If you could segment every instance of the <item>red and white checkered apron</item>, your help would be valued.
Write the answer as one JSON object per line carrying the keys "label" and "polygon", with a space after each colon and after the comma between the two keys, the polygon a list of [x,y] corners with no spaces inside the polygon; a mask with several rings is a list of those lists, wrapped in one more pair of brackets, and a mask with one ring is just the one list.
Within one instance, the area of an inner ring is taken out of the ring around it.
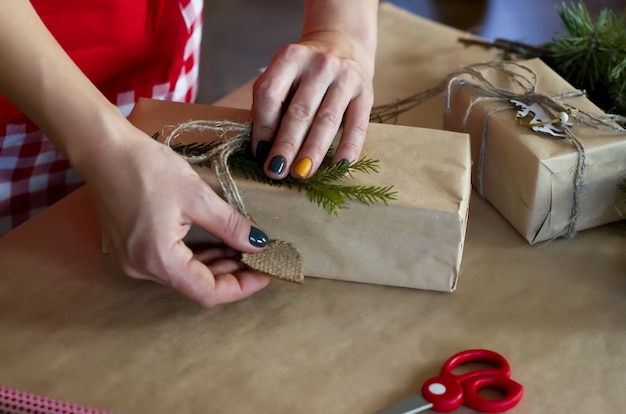
{"label": "red and white checkered apron", "polygon": [[[111,102],[115,103],[124,115],[128,115],[139,97],[191,102],[196,96],[202,23],[203,0],[30,0],[48,28],[74,61]],[[80,186],[83,181],[65,159],[36,127],[0,94],[0,235],[18,225]]]}

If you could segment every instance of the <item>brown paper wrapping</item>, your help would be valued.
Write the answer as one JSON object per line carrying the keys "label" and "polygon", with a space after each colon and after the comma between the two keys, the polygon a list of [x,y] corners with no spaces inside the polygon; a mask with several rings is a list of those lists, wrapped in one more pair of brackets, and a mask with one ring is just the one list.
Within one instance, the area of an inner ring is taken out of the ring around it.
{"label": "brown paper wrapping", "polygon": [[[380,160],[380,173],[355,175],[355,184],[387,186],[393,185],[398,197],[387,205],[364,206],[355,202],[336,216],[327,213],[320,207],[310,202],[304,193],[291,189],[272,186],[240,178],[236,180],[245,205],[260,227],[272,238],[291,242],[303,256],[306,276],[451,292],[456,286],[463,250],[470,191],[469,138],[464,134],[401,126],[370,124],[363,155]],[[191,119],[246,119],[248,111],[208,106],[141,100],[130,116],[131,121],[151,135],[165,126]],[[219,188],[212,170],[205,167],[196,167],[197,173],[214,188]]]}
{"label": "brown paper wrapping", "polygon": [[[529,245],[489,203],[476,195],[472,197],[462,267],[462,280],[454,294],[309,278],[303,286],[274,282],[248,299],[204,310],[168,287],[123,277],[109,258],[101,253],[98,220],[88,188],[82,188],[0,239],[0,384],[22,390],[120,414],[273,413],[341,414],[346,413],[373,413],[417,393],[427,379],[438,374],[445,359],[467,348],[488,348],[504,355],[511,363],[512,377],[526,388],[522,401],[509,414],[544,414],[621,413],[626,405],[624,386],[626,368],[625,231],[619,223],[584,231],[572,240],[557,240],[540,248]],[[462,64],[493,59],[481,48],[465,48],[456,42],[461,34],[381,2],[379,51],[380,61],[375,88],[388,94],[379,96],[380,103],[431,87]],[[441,104],[418,107],[402,119],[404,123],[430,127],[442,120]],[[251,85],[223,99],[222,104],[249,105]],[[148,126],[154,121],[148,114],[140,120]],[[454,414],[476,413],[462,406]]]}
{"label": "brown paper wrapping", "polygon": [[[532,244],[564,235],[570,222],[574,197],[574,176],[579,154],[573,145],[567,140],[554,138],[515,123],[516,110],[494,113],[488,120],[483,175],[483,196]],[[626,134],[617,134],[575,124],[572,130],[584,146],[586,158],[586,174],[580,200],[580,214],[575,226],[578,231],[617,221],[624,218],[619,206],[618,182],[626,170]],[[490,109],[507,104],[500,102],[482,102],[474,104],[465,129],[471,135],[472,159],[472,183],[477,186],[479,172],[478,167],[485,115]],[[539,59],[521,62],[536,72],[538,79],[537,92],[551,96],[574,89]],[[470,103],[478,97],[478,93],[460,86],[452,91],[450,113],[445,122],[445,129],[461,131],[463,118]],[[577,97],[563,100],[578,109],[597,116],[603,112],[585,97]],[[483,72],[501,88],[512,89],[494,70],[490,69]]]}

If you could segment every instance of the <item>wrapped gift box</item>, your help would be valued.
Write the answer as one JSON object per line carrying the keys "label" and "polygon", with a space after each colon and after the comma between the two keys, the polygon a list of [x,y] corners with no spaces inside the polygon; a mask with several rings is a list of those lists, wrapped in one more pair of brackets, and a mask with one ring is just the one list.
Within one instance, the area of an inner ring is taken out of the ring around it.
{"label": "wrapped gift box", "polygon": [[[363,155],[380,161],[380,172],[371,174],[355,173],[353,184],[386,186],[393,185],[398,197],[387,205],[366,206],[354,203],[337,215],[330,215],[317,205],[310,202],[305,193],[283,187],[276,187],[238,177],[236,181],[247,208],[270,238],[291,242],[303,256],[306,276],[450,292],[456,288],[463,251],[471,187],[469,138],[466,134],[402,126],[370,124]],[[130,115],[130,121],[150,135],[168,126],[195,119],[247,121],[249,111],[237,109],[149,100],[141,100]],[[203,179],[219,192],[217,181],[211,169],[197,166],[197,171]],[[197,135],[193,141],[203,140]]]}
{"label": "wrapped gift box", "polygon": [[[482,178],[483,196],[532,244],[565,235],[571,220],[574,201],[574,179],[579,153],[570,140],[552,137],[516,123],[516,109],[500,111],[489,116],[486,136],[483,142],[483,128],[487,113],[507,103],[484,100],[477,102],[480,92],[474,88],[460,86],[451,89],[449,116],[445,119],[445,128],[454,131],[464,131],[470,134],[473,165],[472,170],[472,183],[478,188],[478,169],[481,146],[485,142]],[[618,188],[618,183],[626,170],[626,135],[582,125],[574,119],[572,131],[583,145],[586,159],[583,187],[579,192],[579,212],[575,229],[579,231],[623,219]],[[575,89],[539,59],[519,62],[537,73],[537,92],[551,97]],[[562,101],[596,117],[603,115],[602,111],[584,96],[562,99]],[[515,84],[496,69],[487,69],[481,72],[500,88],[514,90]],[[464,129],[462,123],[470,103],[474,103]]]}

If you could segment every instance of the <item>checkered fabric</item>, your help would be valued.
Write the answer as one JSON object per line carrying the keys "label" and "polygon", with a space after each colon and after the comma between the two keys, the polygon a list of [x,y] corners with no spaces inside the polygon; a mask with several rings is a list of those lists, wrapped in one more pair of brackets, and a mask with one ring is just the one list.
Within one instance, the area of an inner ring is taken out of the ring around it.
{"label": "checkered fabric", "polygon": [[[127,117],[140,97],[188,102],[194,101],[196,95],[202,27],[203,0],[66,0],[52,3],[48,0],[32,0],[31,2],[55,37],[82,70],[119,109]],[[0,94],[0,235],[25,221],[80,186],[83,181],[69,163],[34,125]],[[68,19],[79,24],[68,25]]]}

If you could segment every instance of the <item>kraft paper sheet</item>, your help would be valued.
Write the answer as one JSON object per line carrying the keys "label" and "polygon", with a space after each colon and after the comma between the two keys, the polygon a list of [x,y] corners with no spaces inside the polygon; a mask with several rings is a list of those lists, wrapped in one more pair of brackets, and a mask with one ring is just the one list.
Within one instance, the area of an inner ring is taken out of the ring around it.
{"label": "kraft paper sheet", "polygon": [[[564,234],[570,221],[574,196],[574,173],[578,159],[578,153],[571,142],[533,131],[515,123],[516,110],[498,112],[489,118],[483,176],[484,195],[513,225],[531,244],[551,239]],[[580,210],[576,230],[583,230],[623,219],[624,215],[620,209],[622,201],[617,185],[626,173],[626,133],[618,134],[582,126],[575,121],[573,131],[585,148],[586,164],[586,175],[581,193]],[[465,129],[472,136],[473,182],[477,186],[479,157],[486,113],[493,108],[507,106],[508,102],[483,102],[475,104]],[[520,62],[536,72],[538,78],[537,92],[550,96],[575,89],[539,59]],[[459,131],[468,106],[477,97],[477,92],[461,87],[455,88],[451,100],[451,112],[446,124],[447,129]],[[584,96],[562,100],[578,109],[597,117],[603,112]],[[501,88],[515,90],[513,85],[495,70],[484,70],[485,76]]]}
{"label": "kraft paper sheet", "polygon": [[[266,289],[244,301],[204,310],[164,286],[123,277],[101,253],[98,223],[90,193],[83,188],[0,239],[0,384],[120,414],[264,413],[350,414],[371,413],[417,392],[426,379],[437,374],[446,358],[465,348],[483,347],[502,353],[511,363],[513,378],[525,386],[525,396],[511,414],[620,413],[626,405],[626,231],[619,223],[583,231],[574,238],[531,247],[489,203],[472,193],[460,284],[454,294],[314,278],[299,286],[273,281]],[[425,21],[386,4],[381,4],[379,49],[382,59],[377,69],[376,88],[398,98],[434,85],[458,66],[491,58],[483,49],[464,49],[456,43],[457,31]],[[403,123],[432,127],[434,114],[441,109],[440,103],[407,115]],[[244,107],[250,102],[249,85],[219,102]],[[461,407],[454,414],[466,414],[474,412]]]}

